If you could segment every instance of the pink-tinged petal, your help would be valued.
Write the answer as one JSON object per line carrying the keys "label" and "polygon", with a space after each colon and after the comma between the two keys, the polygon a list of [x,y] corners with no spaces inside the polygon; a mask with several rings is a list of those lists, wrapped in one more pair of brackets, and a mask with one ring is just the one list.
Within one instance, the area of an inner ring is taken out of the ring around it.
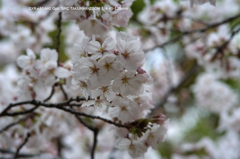
{"label": "pink-tinged petal", "polygon": [[114,80],[112,88],[114,92],[119,92],[120,88],[122,84],[122,80],[118,78],[119,79]]}
{"label": "pink-tinged petal", "polygon": [[113,24],[115,24],[117,26],[126,27],[130,18],[131,18],[133,14],[131,10],[129,9],[127,10],[122,10],[118,12],[118,13],[113,16]]}
{"label": "pink-tinged petal", "polygon": [[57,54],[56,50],[48,49],[50,48],[46,48],[41,50],[41,53],[40,57],[41,55],[41,60],[45,62],[50,61],[57,61],[58,57],[58,52]]}
{"label": "pink-tinged petal", "polygon": [[91,71],[88,67],[84,67],[79,69],[78,68],[77,73],[76,71],[73,75],[75,79],[76,78],[78,80],[84,80],[89,78],[91,74],[90,75]]}
{"label": "pink-tinged petal", "polygon": [[69,70],[66,69],[62,67],[58,67],[54,72],[55,76],[56,76],[60,78],[67,78],[71,75],[70,74]]}
{"label": "pink-tinged petal", "polygon": [[89,79],[90,84],[89,85],[90,90],[91,89],[95,89],[101,85],[99,77],[96,73],[94,75],[93,73]]}
{"label": "pink-tinged petal", "polygon": [[49,62],[45,63],[44,67],[45,65],[45,69],[50,70],[56,69],[57,67],[57,62],[55,61],[47,61]]}
{"label": "pink-tinged petal", "polygon": [[130,70],[132,71],[127,71],[126,76],[129,78],[131,78],[135,76],[136,72],[135,70]]}
{"label": "pink-tinged petal", "polygon": [[147,150],[147,147],[143,145],[143,144],[138,141],[133,141],[133,142],[132,146],[131,144],[128,150],[130,156],[134,158],[139,157],[144,154]]}
{"label": "pink-tinged petal", "polygon": [[27,49],[27,55],[32,59],[36,59],[36,55],[34,53],[31,49]]}
{"label": "pink-tinged petal", "polygon": [[89,53],[96,53],[99,49],[100,51],[101,45],[98,41],[91,41],[89,44],[88,49]]}
{"label": "pink-tinged petal", "polygon": [[116,107],[111,107],[109,108],[109,112],[110,116],[114,117],[118,117],[118,116],[120,112],[120,107],[114,106]]}
{"label": "pink-tinged petal", "polygon": [[137,70],[138,66],[136,65],[135,60],[134,62],[131,58],[131,60],[127,59],[124,66],[126,68],[124,69],[131,70]]}
{"label": "pink-tinged petal", "polygon": [[120,40],[125,40],[126,41],[128,39],[126,34],[123,32],[118,32],[116,36],[117,41],[118,40],[122,39]]}
{"label": "pink-tinged petal", "polygon": [[133,40],[126,43],[127,52],[132,53],[133,53],[137,52],[140,48],[141,46],[139,41],[137,40]]}
{"label": "pink-tinged petal", "polygon": [[137,38],[133,36],[129,36],[125,34],[127,33],[122,32],[118,32],[120,33],[117,33],[116,39],[119,40],[120,39],[126,41],[137,40]]}
{"label": "pink-tinged petal", "polygon": [[96,60],[100,58],[102,58],[102,54],[101,53],[97,53],[97,54],[92,55],[90,58],[94,60]]}
{"label": "pink-tinged petal", "polygon": [[22,69],[26,69],[29,65],[30,58],[28,56],[22,55],[19,57],[18,56],[17,62],[18,66],[22,68]]}
{"label": "pink-tinged petal", "polygon": [[83,57],[79,59],[78,63],[79,67],[93,67],[95,63],[94,60],[93,60],[89,58],[88,58]]}
{"label": "pink-tinged petal", "polygon": [[44,84],[47,86],[51,86],[55,83],[56,79],[55,81],[55,76],[50,74],[49,74],[45,80],[44,79]]}
{"label": "pink-tinged petal", "polygon": [[[145,56],[144,58],[144,52],[142,51],[138,51],[138,52],[130,55],[131,59],[137,63],[139,64],[140,63],[143,61],[144,61]],[[139,67],[141,67],[140,65]]]}
{"label": "pink-tinged petal", "polygon": [[87,101],[82,104],[82,107],[87,107],[92,105],[96,102],[93,100],[89,100],[91,101]]}
{"label": "pink-tinged petal", "polygon": [[129,139],[123,138],[124,139],[120,139],[116,140],[116,142],[115,146],[121,150],[127,150],[128,149],[130,144],[131,144],[131,141]]}
{"label": "pink-tinged petal", "polygon": [[115,42],[113,38],[109,37],[106,39],[105,40],[102,45],[103,49],[108,50],[113,50],[115,47]]}
{"label": "pink-tinged petal", "polygon": [[118,51],[120,52],[118,53],[125,53],[126,43],[126,41],[120,39],[117,44],[117,46],[116,46]]}
{"label": "pink-tinged petal", "polygon": [[96,98],[101,95],[102,91],[98,89],[96,90],[91,91],[91,96],[92,98]]}

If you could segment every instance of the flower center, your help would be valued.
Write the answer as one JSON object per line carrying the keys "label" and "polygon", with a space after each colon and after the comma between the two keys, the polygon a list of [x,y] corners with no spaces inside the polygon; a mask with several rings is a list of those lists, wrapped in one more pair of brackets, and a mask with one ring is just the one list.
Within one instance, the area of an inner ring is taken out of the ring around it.
{"label": "flower center", "polygon": [[109,69],[112,69],[111,63],[107,63],[104,65],[107,70],[109,71]]}
{"label": "flower center", "polygon": [[123,78],[122,79],[122,83],[125,84],[129,84],[129,82],[130,78],[125,77]]}
{"label": "flower center", "polygon": [[130,53],[126,52],[125,53],[121,53],[122,57],[123,55],[125,59],[129,58]]}
{"label": "flower center", "polygon": [[91,69],[92,73],[93,75],[93,73],[97,73],[99,71],[99,67],[98,69],[94,64],[94,67],[88,67]]}

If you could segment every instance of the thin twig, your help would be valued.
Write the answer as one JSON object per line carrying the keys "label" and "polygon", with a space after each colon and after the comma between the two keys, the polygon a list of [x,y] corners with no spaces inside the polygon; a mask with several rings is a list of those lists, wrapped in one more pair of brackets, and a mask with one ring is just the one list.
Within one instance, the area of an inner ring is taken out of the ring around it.
{"label": "thin twig", "polygon": [[14,157],[14,159],[17,159],[18,157],[18,155],[21,149],[27,142],[30,136],[30,133],[28,133],[27,136],[24,141],[17,149],[16,153]]}
{"label": "thin twig", "polygon": [[63,144],[61,136],[57,137],[57,151],[58,157],[62,157],[62,154]]}
{"label": "thin twig", "polygon": [[81,123],[86,127],[93,132],[94,137],[93,144],[91,151],[91,159],[94,159],[95,150],[97,145],[97,136],[99,131],[97,127],[94,127],[87,123],[80,117],[76,115],[76,117],[79,121]]}
{"label": "thin twig", "polygon": [[[6,126],[2,129],[0,130],[0,134],[7,130],[13,126],[21,122],[22,121],[23,121],[30,117],[31,116],[27,116],[25,117],[24,117]],[[0,152],[1,152],[1,151],[0,150]]]}
{"label": "thin twig", "polygon": [[[72,106],[81,106],[81,102],[80,104],[76,103],[72,103],[72,104],[70,103],[74,101],[79,102],[84,101],[87,99],[78,97],[76,98],[71,98],[64,102],[54,104],[50,103],[43,102],[36,100],[32,100],[20,102],[14,103],[9,104],[0,114],[0,118],[2,116],[11,116],[24,114],[29,113],[32,111],[33,111],[37,108],[39,107],[36,106],[42,105],[42,106],[51,107],[55,107]],[[25,104],[29,104],[34,105],[37,107],[32,108],[32,109],[20,112],[7,113],[9,112],[7,111],[14,107],[23,105]]]}
{"label": "thin twig", "polygon": [[[10,104],[11,107],[20,105],[18,104],[30,104],[34,105],[41,106],[48,108],[56,108],[72,114],[75,115],[87,117],[92,119],[96,119],[101,120],[107,123],[114,125],[118,127],[120,127],[128,129],[130,128],[130,126],[126,124],[126,125],[119,123],[114,122],[108,119],[103,118],[99,116],[97,116],[86,114],[82,112],[78,112],[72,109],[70,109],[63,106],[69,106],[72,101],[76,101],[78,102],[83,101],[81,100],[86,98],[81,98],[77,97],[76,99],[72,98],[71,98],[67,101],[60,103],[53,104],[51,103],[45,103],[37,100],[33,100],[29,101],[21,102],[13,104]],[[6,111],[5,111],[0,114],[0,118],[2,116],[10,116],[14,115],[13,113],[9,113]],[[20,114],[24,114],[21,112],[16,112],[16,113]],[[74,106],[74,104],[71,105]]]}
{"label": "thin twig", "polygon": [[103,118],[99,116],[97,116],[86,114],[82,112],[78,112],[72,109],[70,109],[63,107],[55,107],[57,108],[65,111],[72,114],[80,116],[88,117],[88,118],[101,120],[107,123],[114,125],[118,127],[120,127],[128,129],[131,127],[129,125],[125,125],[111,121],[111,120]]}
{"label": "thin twig", "polygon": [[163,106],[167,101],[168,97],[175,91],[182,87],[189,79],[190,77],[194,75],[200,70],[200,66],[199,66],[195,63],[191,68],[185,75],[178,84],[177,86],[174,86],[170,88],[164,96],[159,104],[152,109],[148,116],[152,116],[156,110]]}
{"label": "thin twig", "polygon": [[91,154],[91,158],[94,159],[94,155],[97,144],[97,140],[98,132],[99,131],[97,128],[94,132],[94,138],[92,150]]}
{"label": "thin twig", "polygon": [[[32,158],[38,156],[42,155],[40,153],[36,154],[21,153],[18,153],[18,157],[27,158]],[[11,150],[5,149],[0,148],[0,153],[5,154],[12,154],[13,155],[14,154],[15,156],[16,152]],[[10,158],[12,159],[12,157]]]}
{"label": "thin twig", "polygon": [[[62,12],[59,12],[59,17],[57,26],[58,28],[58,33],[56,39],[57,37],[56,50],[58,53],[59,54],[60,46],[61,42],[60,38],[62,29],[61,31],[61,24],[62,16]],[[58,57],[58,65],[59,63],[59,56]]]}
{"label": "thin twig", "polygon": [[1,115],[6,113],[7,111],[16,106],[27,104],[31,104],[34,100],[30,101],[24,101],[12,104],[12,103],[8,105],[10,106],[8,106],[4,109],[0,115],[1,117]]}
{"label": "thin twig", "polygon": [[207,24],[207,26],[203,28],[199,29],[192,30],[188,31],[182,31],[182,34],[163,43],[159,45],[149,49],[144,50],[144,52],[148,52],[158,47],[162,47],[166,45],[174,43],[178,41],[185,36],[191,34],[199,32],[199,33],[203,33],[208,30],[219,26],[226,23],[230,22],[235,19],[240,18],[240,14],[236,14],[238,15],[235,15],[225,19],[222,21],[211,24]]}
{"label": "thin twig", "polygon": [[19,112],[7,113],[5,113],[9,116],[14,116],[23,115],[34,112],[34,110],[35,110],[39,107],[37,106],[34,107],[30,109]]}
{"label": "thin twig", "polygon": [[52,0],[44,0],[42,1],[41,1],[37,3],[29,5],[31,7],[39,7],[44,5],[50,2]]}
{"label": "thin twig", "polygon": [[51,98],[55,92],[55,85],[53,85],[52,88],[50,95],[44,100],[44,102],[48,101],[50,98],[51,100]]}
{"label": "thin twig", "polygon": [[[58,62],[57,60],[59,66],[60,49],[61,41],[61,33],[62,31],[61,26],[62,16],[62,12],[59,12],[59,17],[57,26],[58,28],[58,34],[56,38],[57,38],[56,50],[58,53]],[[60,85],[60,88],[65,98],[65,100],[68,100],[68,96],[63,87],[63,85]]]}
{"label": "thin twig", "polygon": [[61,89],[63,94],[65,98],[65,100],[68,100],[68,96],[63,87],[63,85],[60,85],[60,89]]}
{"label": "thin twig", "polygon": [[[170,88],[164,96],[159,104],[153,109],[152,110],[150,114],[150,116],[153,115],[153,114],[158,108],[163,106],[166,102],[169,96],[175,91],[182,87],[182,85],[183,85],[190,79],[188,78],[196,74],[200,69],[200,67],[195,63],[182,79],[177,86],[173,87]],[[219,53],[223,53],[223,51],[227,46],[229,43],[233,38],[240,30],[240,26],[238,29],[234,30],[231,34],[230,38],[226,41],[220,46],[216,47],[216,51],[215,56],[212,57],[215,57]]]}

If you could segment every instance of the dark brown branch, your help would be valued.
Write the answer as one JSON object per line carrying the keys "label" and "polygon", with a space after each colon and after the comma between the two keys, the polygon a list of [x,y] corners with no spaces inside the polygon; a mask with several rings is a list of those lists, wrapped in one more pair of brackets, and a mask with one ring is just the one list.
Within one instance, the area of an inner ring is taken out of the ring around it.
{"label": "dark brown branch", "polygon": [[[34,154],[22,153],[18,153],[18,157],[27,158],[32,158],[38,156],[42,155],[40,153],[38,154]],[[0,153],[5,154],[15,155],[17,153],[15,151],[7,150],[9,149],[4,149],[0,148]],[[12,157],[10,158],[12,159]]]}
{"label": "dark brown branch", "polygon": [[128,129],[131,127],[129,125],[125,125],[111,121],[111,120],[103,118],[99,116],[96,116],[87,114],[80,112],[78,112],[72,109],[70,109],[63,107],[55,107],[57,108],[65,111],[72,114],[85,117],[93,119],[96,119],[101,120],[107,123],[114,125],[118,127],[120,127]]}
{"label": "dark brown branch", "polygon": [[10,105],[8,106],[4,109],[0,115],[1,116],[7,112],[7,111],[16,106],[27,104],[31,104],[34,100],[30,101],[25,101],[12,104],[8,104]]}
{"label": "dark brown branch", "polygon": [[219,47],[217,49],[221,51],[222,50],[227,47],[227,46],[234,37],[240,30],[240,26],[238,29],[232,31],[230,38],[226,41]]}
{"label": "dark brown branch", "polygon": [[[169,96],[174,92],[180,88],[188,81],[189,77],[190,77],[196,74],[200,69],[200,67],[195,63],[192,67],[186,74],[179,83],[176,87],[171,87],[162,99],[160,103],[153,109],[152,110],[150,114],[150,116],[153,115],[153,112],[160,107],[162,107],[166,102]],[[221,45],[217,47],[216,46],[216,51],[214,56],[212,57],[214,58],[216,57],[218,53],[223,53],[223,51],[227,46],[229,43],[233,38],[240,30],[240,28],[237,29],[233,31],[232,32],[230,38]]]}
{"label": "dark brown branch", "polygon": [[22,147],[26,144],[30,136],[30,133],[28,133],[27,136],[24,141],[17,149],[16,153],[14,157],[14,159],[17,159],[20,151]]}
{"label": "dark brown branch", "polygon": [[34,112],[34,110],[38,108],[38,106],[36,106],[30,109],[19,112],[7,113],[5,114],[8,116],[14,116],[23,115]]}
{"label": "dark brown branch", "polygon": [[65,98],[65,100],[68,100],[68,96],[63,87],[63,85],[60,85],[60,89],[61,89],[63,94]]}
{"label": "dark brown branch", "polygon": [[153,108],[150,113],[149,116],[152,116],[156,110],[163,106],[167,101],[168,97],[177,90],[178,90],[188,81],[190,77],[194,75],[198,72],[199,72],[200,68],[200,66],[199,66],[195,63],[191,68],[185,75],[178,84],[177,86],[173,87],[170,88],[164,96],[158,105]]}
{"label": "dark brown branch", "polygon": [[164,47],[166,45],[174,43],[178,41],[184,37],[184,36],[195,33],[203,33],[208,30],[219,26],[226,23],[230,22],[235,19],[240,18],[240,14],[239,14],[232,16],[222,21],[211,24],[206,24],[207,26],[203,28],[194,30],[187,31],[183,31],[182,34],[163,43],[157,46],[156,46],[153,48],[147,49],[143,51],[146,52],[147,52],[152,50],[158,47]]}
{"label": "dark brown branch", "polygon": [[60,135],[59,137],[57,137],[56,141],[57,139],[56,143],[57,141],[56,145],[57,143],[57,151],[58,157],[62,157],[62,151],[64,146],[62,141],[62,137]]}
{"label": "dark brown branch", "polygon": [[28,5],[30,7],[40,7],[50,2],[52,0],[45,0],[41,1],[37,3]]}
{"label": "dark brown branch", "polygon": [[[29,113],[32,111],[33,111],[40,105],[48,107],[55,107],[72,106],[81,106],[81,103],[72,103],[71,105],[71,102],[76,101],[76,102],[85,101],[85,98],[82,98],[79,97],[75,98],[71,98],[68,100],[64,102],[58,103],[55,104],[42,102],[37,100],[33,100],[27,101],[19,102],[12,104],[12,103],[7,106],[0,114],[0,118],[2,116],[11,116],[24,114]],[[37,106],[33,108],[25,111],[19,112],[8,113],[8,109],[9,110],[14,107],[23,105],[25,104],[29,104]]]}
{"label": "dark brown branch", "polygon": [[49,100],[50,98],[51,100],[51,98],[55,92],[55,85],[53,85],[52,88],[52,90],[50,94],[44,101],[45,102]]}
{"label": "dark brown branch", "polygon": [[[23,121],[30,117],[31,116],[27,116],[25,117],[24,117],[6,126],[1,130],[0,129],[0,134],[7,130],[13,126],[21,122],[22,121]],[[1,151],[0,150],[0,152],[1,152]]]}
{"label": "dark brown branch", "polygon": [[76,117],[79,121],[81,123],[86,127],[93,132],[94,137],[93,144],[91,151],[91,159],[94,159],[95,150],[97,145],[97,136],[99,131],[97,127],[94,127],[87,123],[80,117],[76,115]]}
{"label": "dark brown branch", "polygon": [[[61,26],[62,16],[62,12],[59,12],[59,17],[57,26],[58,28],[58,34],[56,38],[57,38],[56,49],[56,50],[58,53],[58,66],[59,64],[59,60],[60,52],[61,38],[61,33],[62,31]],[[65,98],[65,100],[68,100],[68,96],[63,87],[63,85],[60,85],[60,89],[61,89],[63,94]]]}
{"label": "dark brown branch", "polygon": [[97,128],[94,132],[94,138],[92,150],[91,154],[91,158],[94,159],[95,150],[97,145],[97,138],[99,130]]}
{"label": "dark brown branch", "polygon": [[[9,110],[10,109],[9,107],[12,107],[17,106],[23,104],[29,104],[46,107],[47,108],[56,108],[72,114],[75,115],[86,117],[93,119],[96,119],[101,120],[107,123],[114,125],[118,127],[120,127],[128,129],[131,127],[129,125],[125,125],[111,121],[111,120],[103,118],[99,116],[96,116],[87,114],[80,112],[75,111],[75,110],[64,107],[65,106],[67,106],[72,105],[70,106],[79,105],[77,104],[69,104],[73,101],[75,101],[79,102],[86,98],[81,98],[77,97],[76,99],[72,98],[71,98],[67,101],[60,103],[53,104],[51,103],[46,103],[36,100],[26,101],[13,104],[10,104],[10,106],[5,109]],[[13,114],[12,112],[11,114],[6,111],[4,111],[0,114],[0,118],[2,116],[12,116]],[[16,113],[20,114],[24,114],[21,112],[16,112]]]}
{"label": "dark brown branch", "polygon": [[[56,39],[57,37],[56,50],[58,53],[59,54],[60,46],[61,42],[60,38],[62,29],[61,31],[61,24],[62,16],[62,12],[59,12],[59,17],[57,25],[58,29],[58,33]],[[58,57],[58,65],[59,63],[59,56]]]}

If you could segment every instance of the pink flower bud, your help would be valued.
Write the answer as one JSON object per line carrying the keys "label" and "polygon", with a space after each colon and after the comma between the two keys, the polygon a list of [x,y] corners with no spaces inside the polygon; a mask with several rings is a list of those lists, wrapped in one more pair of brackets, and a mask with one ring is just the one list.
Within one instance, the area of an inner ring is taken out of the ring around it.
{"label": "pink flower bud", "polygon": [[138,66],[137,71],[139,74],[143,74],[147,72],[146,71],[140,67],[139,68]]}
{"label": "pink flower bud", "polygon": [[152,121],[153,123],[164,124],[164,123],[166,119],[166,115],[165,115],[161,113],[152,117]]}

